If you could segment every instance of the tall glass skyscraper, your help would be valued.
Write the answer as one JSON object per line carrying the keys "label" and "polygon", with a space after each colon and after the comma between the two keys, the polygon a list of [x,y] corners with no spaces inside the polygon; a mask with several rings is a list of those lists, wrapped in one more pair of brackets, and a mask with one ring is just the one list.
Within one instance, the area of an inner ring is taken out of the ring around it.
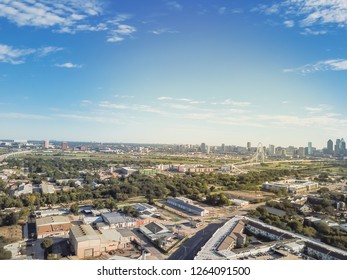
{"label": "tall glass skyscraper", "polygon": [[339,146],[339,149],[340,155],[345,155],[346,153],[346,143],[344,139],[342,138],[341,138]]}
{"label": "tall glass skyscraper", "polygon": [[333,155],[334,151],[334,149],[333,142],[330,138],[327,143],[327,154]]}
{"label": "tall glass skyscraper", "polygon": [[313,154],[312,143],[313,142],[308,142],[308,146],[307,153],[308,155],[312,155]]}
{"label": "tall glass skyscraper", "polygon": [[340,144],[341,140],[340,139],[336,139],[335,150],[334,148],[334,153],[336,156],[340,155],[340,150],[339,150],[340,148]]}

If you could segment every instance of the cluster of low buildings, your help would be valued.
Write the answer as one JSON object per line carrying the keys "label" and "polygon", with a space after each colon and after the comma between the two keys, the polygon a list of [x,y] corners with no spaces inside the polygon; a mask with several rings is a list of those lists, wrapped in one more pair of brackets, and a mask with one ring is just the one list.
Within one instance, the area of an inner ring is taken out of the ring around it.
{"label": "cluster of low buildings", "polygon": [[136,172],[137,173],[145,175],[151,175],[156,174],[161,171],[165,171],[181,173],[187,173],[185,172],[194,173],[208,173],[213,172],[216,170],[214,168],[210,167],[206,167],[199,165],[187,165],[175,164],[171,164],[165,165],[162,164],[158,165],[154,168],[149,168],[139,169],[131,167],[123,167],[117,170],[118,173],[122,175],[127,176],[132,174]]}
{"label": "cluster of low buildings", "polygon": [[146,203],[137,203],[133,205],[134,209],[140,212],[139,218],[134,218],[119,212],[111,212],[105,209],[97,210],[87,207],[81,207],[78,220],[69,215],[69,209],[49,209],[36,211],[36,234],[38,239],[49,237],[59,237],[68,238],[71,249],[76,256],[81,259],[98,257],[104,253],[117,250],[124,250],[131,247],[131,241],[138,239],[132,230],[137,229],[143,234],[153,243],[158,247],[164,250],[171,248],[178,240],[177,236],[165,226],[154,221],[152,216],[156,214],[157,208]]}

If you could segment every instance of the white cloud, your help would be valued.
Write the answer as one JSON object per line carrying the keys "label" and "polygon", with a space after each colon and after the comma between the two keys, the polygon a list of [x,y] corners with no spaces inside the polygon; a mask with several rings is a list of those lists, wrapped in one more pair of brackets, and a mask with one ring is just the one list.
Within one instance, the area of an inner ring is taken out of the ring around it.
{"label": "white cloud", "polygon": [[109,35],[107,39],[107,42],[113,43],[118,42],[120,42],[124,40],[124,38],[119,36],[120,35],[114,34],[113,35]]}
{"label": "white cloud", "polygon": [[287,28],[291,28],[295,26],[295,22],[292,20],[286,20],[285,22],[284,20],[284,24]]}
{"label": "white cloud", "polygon": [[178,31],[171,30],[167,28],[160,28],[156,29],[149,32],[155,35],[160,35],[169,33],[170,34],[178,33]]}
{"label": "white cloud", "polygon": [[195,100],[188,102],[191,104],[203,104],[207,102],[205,101],[193,101]]}
{"label": "white cloud", "polygon": [[218,14],[223,15],[225,14],[227,9],[225,8],[227,7],[220,7],[218,10]]}
{"label": "white cloud", "polygon": [[168,104],[169,107],[174,109],[183,110],[187,110],[192,109],[192,107],[188,105],[176,104]]}
{"label": "white cloud", "polygon": [[305,28],[303,32],[300,33],[303,35],[323,35],[327,33],[329,31],[325,30],[313,30],[310,28]]}
{"label": "white cloud", "polygon": [[[95,26],[94,26],[87,24],[82,24],[76,25],[75,30],[80,31],[94,31],[92,32],[105,31],[109,29],[109,27],[104,23],[100,23]],[[66,33],[70,33],[67,29],[66,32]]]}
{"label": "white cloud", "polygon": [[15,64],[20,64],[24,63],[25,57],[32,54],[36,52],[36,50],[34,49],[16,49],[10,46],[6,45],[1,45],[0,43],[0,62]]}
{"label": "white cloud", "polygon": [[22,49],[18,49],[11,46],[5,45],[0,44],[0,62],[15,64],[20,64],[24,63],[27,56],[34,55],[41,57],[43,57],[63,50],[63,48],[50,46],[36,49],[32,48]]}
{"label": "white cloud", "polygon": [[130,99],[136,98],[134,97],[136,96],[129,95],[114,95],[115,98]]}
{"label": "white cloud", "polygon": [[270,5],[266,5],[262,4],[252,10],[268,14],[279,14],[289,22],[295,19],[295,21],[299,22],[300,26],[305,28],[304,35],[317,35],[324,34],[328,31],[313,30],[309,28],[313,26],[336,27],[345,27],[347,24],[347,0],[285,0],[278,4]]}
{"label": "white cloud", "polygon": [[0,17],[4,17],[20,26],[51,27],[56,26],[59,28],[73,26],[78,22],[90,16],[96,16],[102,12],[102,8],[100,2],[95,0],[78,0],[74,1],[60,0],[53,1],[45,0],[39,0],[33,1],[29,0],[17,1],[11,1],[7,0],[0,3]]}
{"label": "white cloud", "polygon": [[236,101],[229,99],[224,100],[222,103],[217,103],[215,104],[230,105],[238,107],[246,107],[251,105],[251,103],[249,102]]}
{"label": "white cloud", "polygon": [[49,47],[45,47],[38,49],[38,52],[39,56],[45,56],[49,54],[54,53],[61,51],[65,50],[64,49],[64,48],[48,46]]}
{"label": "white cloud", "polygon": [[201,101],[195,100],[188,98],[176,98],[164,96],[160,96],[162,97],[158,97],[157,100],[163,101],[164,100],[173,100],[177,101],[184,102],[191,104],[203,104],[207,102],[205,101]]}
{"label": "white cloud", "polygon": [[318,106],[314,107],[308,107],[310,106],[303,108],[310,113],[320,113],[324,111],[327,111],[331,109],[331,106],[330,106],[326,104],[319,104]]}
{"label": "white cloud", "polygon": [[21,64],[25,62],[25,58],[30,55],[36,55],[41,57],[46,56],[50,54],[58,52],[63,50],[63,48],[50,46],[36,49],[31,48],[23,49],[17,49],[11,46],[5,45],[0,44],[0,62],[15,64]]}
{"label": "white cloud", "polygon": [[239,109],[233,108],[235,109],[229,109],[230,112],[240,114],[246,113],[250,112],[247,110]]}
{"label": "white cloud", "polygon": [[347,59],[332,59],[330,60],[320,61],[316,63],[312,64],[307,64],[298,68],[289,69],[285,69],[282,71],[287,72],[301,72],[299,73],[305,74],[324,71],[343,71],[347,70]]}
{"label": "white cloud", "polygon": [[82,100],[81,102],[81,106],[87,106],[93,103],[92,102],[91,100]]}
{"label": "white cloud", "polygon": [[62,33],[68,33],[73,34],[77,32],[84,31],[99,32],[103,31],[108,33],[107,42],[118,42],[124,40],[124,36],[128,36],[136,31],[135,27],[121,23],[130,18],[128,15],[118,15],[115,19],[104,22],[99,19],[103,12],[103,6],[102,1],[96,0],[57,0],[53,1],[49,0],[0,0],[0,16],[19,26],[31,26],[41,28],[50,28],[53,32]]}
{"label": "white cloud", "polygon": [[56,114],[53,116],[60,118],[62,118],[70,120],[84,121],[89,122],[106,123],[119,124],[120,122],[119,118],[116,118],[112,116],[97,116],[81,114]]}
{"label": "white cloud", "polygon": [[51,119],[50,117],[42,115],[33,114],[29,114],[13,112],[9,112],[7,113],[0,113],[0,117],[2,118],[13,119],[36,120],[46,120]]}
{"label": "white cloud", "polygon": [[175,1],[169,1],[166,3],[168,4],[166,5],[172,9],[179,11],[181,11],[183,8],[183,6],[177,2]]}
{"label": "white cloud", "polygon": [[107,22],[113,26],[109,26],[109,31],[107,41],[112,43],[116,42],[120,42],[124,40],[126,36],[130,36],[137,31],[135,27],[125,24],[122,22],[130,18],[130,16],[128,15],[119,15],[119,16],[112,20],[111,20]]}
{"label": "white cloud", "polygon": [[181,101],[190,102],[194,101],[192,99],[184,98],[179,98],[175,100]]}
{"label": "white cloud", "polygon": [[99,103],[99,107],[107,108],[110,109],[129,110],[145,112],[152,113],[164,114],[166,113],[156,108],[152,107],[148,105],[136,104],[124,104],[112,103],[108,101],[104,101]]}
{"label": "white cloud", "polygon": [[102,101],[104,102],[100,102],[99,105],[101,107],[107,108],[120,109],[129,109],[130,107],[126,105],[123,104],[119,104],[111,103],[107,101]]}
{"label": "white cloud", "polygon": [[113,31],[116,33],[122,35],[129,35],[135,32],[136,30],[136,28],[132,27],[133,26],[123,24],[119,24],[117,29]]}
{"label": "white cloud", "polygon": [[156,99],[161,100],[173,100],[173,98],[171,97],[161,96],[163,97],[159,97]]}
{"label": "white cloud", "polygon": [[290,115],[257,115],[257,119],[271,123],[269,124],[277,125],[281,127],[285,127],[289,125],[299,127],[317,127],[327,129],[334,127],[338,127],[342,128],[347,126],[347,121],[340,118],[332,117],[328,115],[319,115],[302,117]]}
{"label": "white cloud", "polygon": [[81,68],[82,66],[83,65],[79,65],[71,63],[72,62],[66,62],[68,63],[59,64],[55,64],[56,67],[63,68],[69,68],[67,69],[76,68]]}
{"label": "white cloud", "polygon": [[264,13],[268,15],[274,14],[278,14],[280,11],[280,5],[278,4],[269,5],[259,4],[259,5],[251,10],[253,12],[259,12]]}

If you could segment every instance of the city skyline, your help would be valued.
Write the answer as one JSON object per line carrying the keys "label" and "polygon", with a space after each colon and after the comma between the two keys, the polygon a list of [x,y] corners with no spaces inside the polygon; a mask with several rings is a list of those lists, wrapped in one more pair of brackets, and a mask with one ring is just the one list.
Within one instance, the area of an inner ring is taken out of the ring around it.
{"label": "city skyline", "polygon": [[82,141],[137,143],[206,143],[211,145],[232,144],[243,146],[248,142],[289,146],[306,147],[309,141],[316,148],[326,147],[328,139],[339,140],[347,129],[344,92],[347,82],[344,76],[347,66],[347,52],[341,47],[347,40],[344,36],[347,12],[343,1],[248,1],[207,1],[191,2],[162,0],[138,1],[66,1],[28,0],[22,1],[0,0],[0,53],[1,139],[54,139]]}
{"label": "city skyline", "polygon": [[[42,143],[46,149],[52,144],[58,145],[62,147],[64,144],[68,146],[70,144],[76,145],[77,144],[84,144],[86,145],[91,144],[114,145],[156,145],[179,146],[186,146],[199,147],[203,151],[211,147],[224,149],[230,147],[243,147],[249,150],[251,149],[256,149],[260,145],[270,151],[271,150],[277,148],[281,148],[285,149],[289,148],[300,149],[307,149],[307,155],[309,155],[314,151],[312,150],[324,151],[328,154],[332,154],[336,155],[336,151],[341,150],[345,152],[346,150],[346,146],[344,138],[338,138],[333,141],[332,139],[328,139],[322,147],[314,145],[314,143],[310,142],[297,146],[290,144],[286,146],[284,145],[273,143],[266,143],[258,142],[254,143],[248,142],[239,145],[231,143],[226,142],[218,144],[204,143],[206,142],[198,143],[173,143],[147,142],[112,142],[94,141],[90,141],[67,139],[0,139],[1,144],[10,143],[18,143],[18,144],[42,142]],[[65,145],[63,149],[68,149]]]}

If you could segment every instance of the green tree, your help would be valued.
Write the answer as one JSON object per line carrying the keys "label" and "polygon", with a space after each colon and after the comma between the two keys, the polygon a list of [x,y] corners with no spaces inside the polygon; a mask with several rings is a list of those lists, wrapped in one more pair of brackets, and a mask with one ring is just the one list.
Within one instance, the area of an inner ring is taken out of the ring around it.
{"label": "green tree", "polygon": [[303,224],[300,222],[296,220],[291,220],[293,221],[290,221],[287,225],[294,231],[298,233],[302,232],[303,228]]}
{"label": "green tree", "polygon": [[317,224],[316,229],[317,231],[322,234],[326,234],[325,235],[330,233],[330,229],[328,225],[324,222],[321,221]]}
{"label": "green tree", "polygon": [[11,259],[12,255],[13,254],[9,251],[4,249],[5,248],[0,248],[0,260],[6,260]]}
{"label": "green tree", "polygon": [[42,249],[47,250],[48,250],[52,247],[53,243],[53,242],[52,238],[47,237],[45,238],[44,238],[40,245]]}
{"label": "green tree", "polygon": [[317,231],[312,227],[304,227],[302,231],[302,233],[306,236],[310,237],[314,237],[316,235]]}
{"label": "green tree", "polygon": [[47,258],[47,257],[51,252],[52,254],[52,248],[54,243],[52,238],[48,237],[46,237],[41,243],[40,245],[43,250],[44,248],[44,256],[46,260]]}
{"label": "green tree", "polygon": [[106,200],[105,205],[111,212],[118,209],[117,204],[115,200],[111,198],[110,198]]}
{"label": "green tree", "polygon": [[78,215],[79,209],[79,205],[76,203],[75,203],[71,205],[70,208],[70,212],[74,214],[74,215]]}

